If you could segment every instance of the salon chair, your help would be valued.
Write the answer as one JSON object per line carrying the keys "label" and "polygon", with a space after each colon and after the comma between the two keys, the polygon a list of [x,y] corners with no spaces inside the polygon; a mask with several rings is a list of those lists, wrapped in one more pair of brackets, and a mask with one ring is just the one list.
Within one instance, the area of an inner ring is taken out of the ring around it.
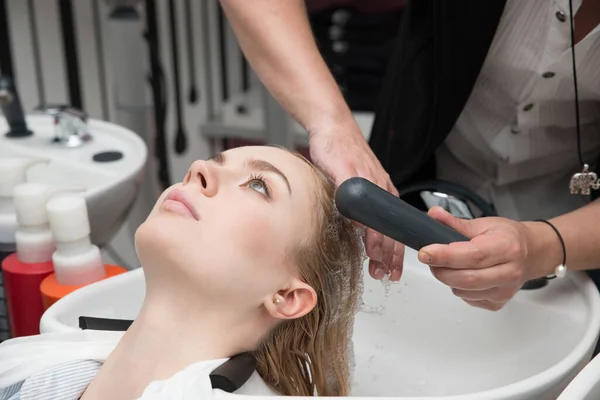
{"label": "salon chair", "polygon": [[[251,353],[241,353],[232,357],[216,369],[210,374],[210,378],[213,389],[220,389],[228,393],[232,393],[241,388],[248,380],[254,372],[256,368],[256,361],[254,357]],[[114,319],[79,316],[79,327],[84,330],[89,329],[95,330],[116,331],[126,331],[133,322],[133,320]]]}

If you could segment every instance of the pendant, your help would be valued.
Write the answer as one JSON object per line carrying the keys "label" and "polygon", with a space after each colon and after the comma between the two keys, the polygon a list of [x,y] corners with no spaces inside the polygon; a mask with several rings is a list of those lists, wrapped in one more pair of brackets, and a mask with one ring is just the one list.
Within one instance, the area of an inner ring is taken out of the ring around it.
{"label": "pendant", "polygon": [[591,189],[598,190],[600,187],[600,182],[596,173],[594,172],[589,172],[589,166],[586,164],[584,164],[582,172],[574,174],[571,179],[569,184],[571,194],[590,195]]}

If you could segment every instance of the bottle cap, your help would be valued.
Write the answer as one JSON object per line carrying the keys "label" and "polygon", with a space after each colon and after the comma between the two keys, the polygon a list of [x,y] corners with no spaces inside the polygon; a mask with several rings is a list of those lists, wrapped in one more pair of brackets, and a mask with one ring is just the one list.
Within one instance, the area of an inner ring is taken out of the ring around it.
{"label": "bottle cap", "polygon": [[16,248],[16,253],[18,260],[26,264],[41,263],[51,261],[56,248],[50,229],[42,230],[24,231],[18,229],[15,234]]}
{"label": "bottle cap", "polygon": [[46,211],[46,203],[55,190],[53,190],[47,185],[40,183],[25,183],[18,186],[14,189],[13,198],[15,211],[19,225],[28,227],[49,225]]}
{"label": "bottle cap", "polygon": [[27,178],[26,174],[28,169],[35,164],[49,161],[45,159],[21,157],[11,157],[9,158],[0,158],[0,197],[11,198],[13,195],[14,189],[19,185],[26,182]]}
{"label": "bottle cap", "polygon": [[55,191],[47,185],[39,183],[25,183],[18,186],[14,189],[13,198],[16,216],[19,227],[15,233],[17,258],[21,261],[25,263],[37,263],[50,261],[53,253],[56,248],[50,229],[45,206],[48,199]]}
{"label": "bottle cap", "polygon": [[58,284],[66,286],[80,286],[90,284],[104,278],[106,274],[99,248],[94,245],[90,245],[85,251],[72,254],[63,254],[59,251],[54,252],[52,258],[56,279]]}
{"label": "bottle cap", "polygon": [[46,210],[47,216],[51,230],[56,242],[72,242],[89,236],[90,232],[90,226],[85,197],[81,194],[74,193],[72,194],[60,194],[50,198],[46,204]]}

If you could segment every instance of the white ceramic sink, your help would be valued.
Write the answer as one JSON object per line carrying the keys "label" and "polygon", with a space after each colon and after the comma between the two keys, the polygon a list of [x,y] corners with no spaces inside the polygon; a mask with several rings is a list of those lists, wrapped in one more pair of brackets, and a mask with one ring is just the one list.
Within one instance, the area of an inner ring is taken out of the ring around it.
{"label": "white ceramic sink", "polygon": [[[27,177],[29,182],[46,183],[58,188],[81,188],[85,190],[92,234],[92,241],[100,247],[108,242],[124,221],[138,193],[147,157],[147,149],[143,140],[135,133],[123,127],[114,124],[92,119],[88,120],[88,132],[92,135],[92,140],[77,148],[69,148],[52,144],[51,140],[55,136],[53,118],[49,116],[39,115],[27,116],[27,124],[35,135],[23,138],[8,138],[4,135],[8,128],[5,118],[0,118],[0,158],[17,156],[48,159],[49,163],[39,163],[28,169]],[[117,161],[99,162],[94,160],[95,154],[118,151],[123,155]],[[0,229],[9,229],[1,225]]]}
{"label": "white ceramic sink", "polygon": [[570,383],[557,400],[595,400],[600,399],[600,354],[592,359],[574,379]]}
{"label": "white ceramic sink", "polygon": [[[471,307],[453,295],[450,290],[432,277],[428,267],[417,262],[415,252],[410,251],[406,259],[407,270],[401,283],[392,287],[385,318],[363,314],[357,315],[355,330],[356,358],[367,362],[357,363],[356,372],[358,378],[354,394],[364,396],[368,395],[439,398],[455,395],[462,399],[556,399],[558,394],[591,357],[600,327],[600,296],[593,282],[584,274],[571,274],[564,280],[555,279],[542,289],[522,291],[500,312],[492,312]],[[371,279],[365,279],[365,302],[371,298],[382,297],[380,290]]]}
{"label": "white ceramic sink", "polygon": [[[565,279],[552,281],[546,288],[520,293],[502,310],[496,313],[472,308],[453,296],[450,290],[434,279],[426,266],[417,262],[415,251],[407,250],[404,278],[401,283],[392,285],[384,316],[358,313],[354,330],[355,366],[353,396],[368,398],[385,397],[407,399],[459,399],[463,400],[526,399],[536,400],[555,399],[590,358],[600,327],[600,296],[593,283],[584,274],[570,273]],[[137,270],[97,283],[70,294],[55,304],[44,314],[41,324],[41,332],[78,329],[78,317],[82,315],[133,320],[139,311],[145,290],[142,269]],[[371,306],[381,305],[384,297],[381,283],[365,276],[364,302]]]}

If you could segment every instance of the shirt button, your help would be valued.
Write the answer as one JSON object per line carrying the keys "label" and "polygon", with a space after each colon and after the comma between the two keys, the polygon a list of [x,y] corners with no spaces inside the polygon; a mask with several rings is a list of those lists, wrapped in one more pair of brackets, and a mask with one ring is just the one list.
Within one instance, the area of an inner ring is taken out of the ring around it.
{"label": "shirt button", "polygon": [[348,43],[344,41],[334,41],[332,44],[332,48],[335,53],[342,54],[347,52],[348,48]]}
{"label": "shirt button", "polygon": [[545,78],[551,78],[555,76],[555,73],[553,72],[546,72],[541,75]]}
{"label": "shirt button", "polygon": [[336,10],[331,16],[331,22],[335,23],[337,25],[341,26],[345,26],[351,16],[349,12],[345,10]]}
{"label": "shirt button", "polygon": [[329,29],[329,38],[333,40],[337,40],[341,39],[344,35],[344,29],[336,25],[332,25]]}
{"label": "shirt button", "polygon": [[534,105],[531,103],[528,104],[523,107],[523,111],[527,111],[526,112],[531,110],[532,109]]}
{"label": "shirt button", "polygon": [[564,23],[566,20],[566,15],[561,11],[557,11],[555,15],[556,15],[556,17],[559,21]]}

